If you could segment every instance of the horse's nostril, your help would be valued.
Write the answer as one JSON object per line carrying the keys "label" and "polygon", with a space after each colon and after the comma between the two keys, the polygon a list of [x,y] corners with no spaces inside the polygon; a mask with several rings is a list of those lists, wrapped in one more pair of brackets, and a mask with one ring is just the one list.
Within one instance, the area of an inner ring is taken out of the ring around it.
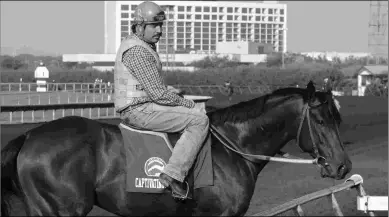
{"label": "horse's nostril", "polygon": [[343,176],[345,172],[346,166],[345,165],[341,165],[338,169],[338,176]]}

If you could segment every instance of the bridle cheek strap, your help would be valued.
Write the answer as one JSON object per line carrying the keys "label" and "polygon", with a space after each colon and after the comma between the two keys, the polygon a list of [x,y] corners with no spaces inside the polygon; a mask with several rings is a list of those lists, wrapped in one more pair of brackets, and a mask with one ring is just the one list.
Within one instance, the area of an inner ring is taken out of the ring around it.
{"label": "bridle cheek strap", "polygon": [[302,150],[301,146],[300,145],[300,141],[299,139],[302,128],[306,116],[307,120],[308,128],[312,144],[314,153],[316,157],[316,159],[315,159],[318,165],[327,166],[326,160],[324,157],[320,156],[318,148],[315,142],[311,125],[310,116],[309,111],[311,107],[310,107],[308,103],[307,102],[304,106],[302,114],[302,118],[301,118],[297,133],[296,142],[297,146]]}

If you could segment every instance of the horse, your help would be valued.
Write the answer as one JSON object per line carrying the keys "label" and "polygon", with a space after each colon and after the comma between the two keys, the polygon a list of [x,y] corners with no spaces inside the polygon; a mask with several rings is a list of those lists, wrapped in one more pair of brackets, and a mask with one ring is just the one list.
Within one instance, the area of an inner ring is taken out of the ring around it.
{"label": "horse", "polygon": [[[45,123],[12,140],[1,152],[1,192],[2,216],[8,216],[12,210],[10,199],[15,197],[23,202],[28,216],[85,216],[91,211],[94,205],[119,216],[179,215],[190,216],[212,215],[219,216],[231,215],[238,216],[244,215],[248,209],[255,187],[258,175],[269,161],[251,158],[242,154],[275,156],[285,144],[294,139],[298,141],[297,145],[314,159],[321,159],[317,165],[322,177],[340,180],[345,178],[352,168],[352,163],[342,144],[338,129],[341,122],[341,116],[334,103],[332,93],[316,91],[313,83],[309,82],[306,88],[285,88],[276,90],[271,93],[227,107],[217,109],[207,113],[211,124],[220,133],[217,138],[214,133],[210,133],[213,169],[214,185],[195,189],[191,200],[175,200],[169,192],[160,194],[125,192],[124,184],[126,163],[124,154],[114,150],[120,150],[124,145],[119,126],[107,124],[81,117],[74,116],[66,117]],[[220,134],[228,135],[229,145],[235,146],[234,150],[220,139]]]}

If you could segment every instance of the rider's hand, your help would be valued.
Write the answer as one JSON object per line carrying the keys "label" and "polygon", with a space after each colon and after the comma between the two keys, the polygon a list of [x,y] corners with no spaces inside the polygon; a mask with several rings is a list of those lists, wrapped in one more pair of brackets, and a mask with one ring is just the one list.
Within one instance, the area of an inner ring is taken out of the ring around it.
{"label": "rider's hand", "polygon": [[182,96],[184,93],[184,91],[180,89],[175,88],[172,86],[167,86],[167,89],[172,92],[178,95]]}

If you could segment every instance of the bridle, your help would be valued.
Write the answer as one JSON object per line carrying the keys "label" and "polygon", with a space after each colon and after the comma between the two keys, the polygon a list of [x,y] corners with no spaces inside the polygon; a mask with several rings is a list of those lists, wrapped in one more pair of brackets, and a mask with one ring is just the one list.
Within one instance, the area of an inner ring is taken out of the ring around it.
{"label": "bridle", "polygon": [[[290,159],[283,157],[277,157],[262,155],[258,155],[243,153],[237,150],[236,145],[216,127],[211,124],[210,129],[211,133],[222,142],[222,144],[230,150],[240,155],[246,159],[250,161],[255,163],[259,163],[264,160],[269,161],[302,164],[314,164],[323,167],[329,166],[325,158],[319,154],[319,150],[315,142],[311,125],[310,116],[310,112],[308,111],[312,108],[316,108],[326,103],[327,101],[314,106],[307,103],[304,104],[303,110],[300,122],[298,129],[296,140],[297,140],[297,144],[301,149],[299,139],[302,127],[305,119],[307,119],[308,127],[310,136],[312,143],[314,153],[316,158],[312,160],[300,159]],[[338,130],[337,132],[338,136],[339,134]]]}

